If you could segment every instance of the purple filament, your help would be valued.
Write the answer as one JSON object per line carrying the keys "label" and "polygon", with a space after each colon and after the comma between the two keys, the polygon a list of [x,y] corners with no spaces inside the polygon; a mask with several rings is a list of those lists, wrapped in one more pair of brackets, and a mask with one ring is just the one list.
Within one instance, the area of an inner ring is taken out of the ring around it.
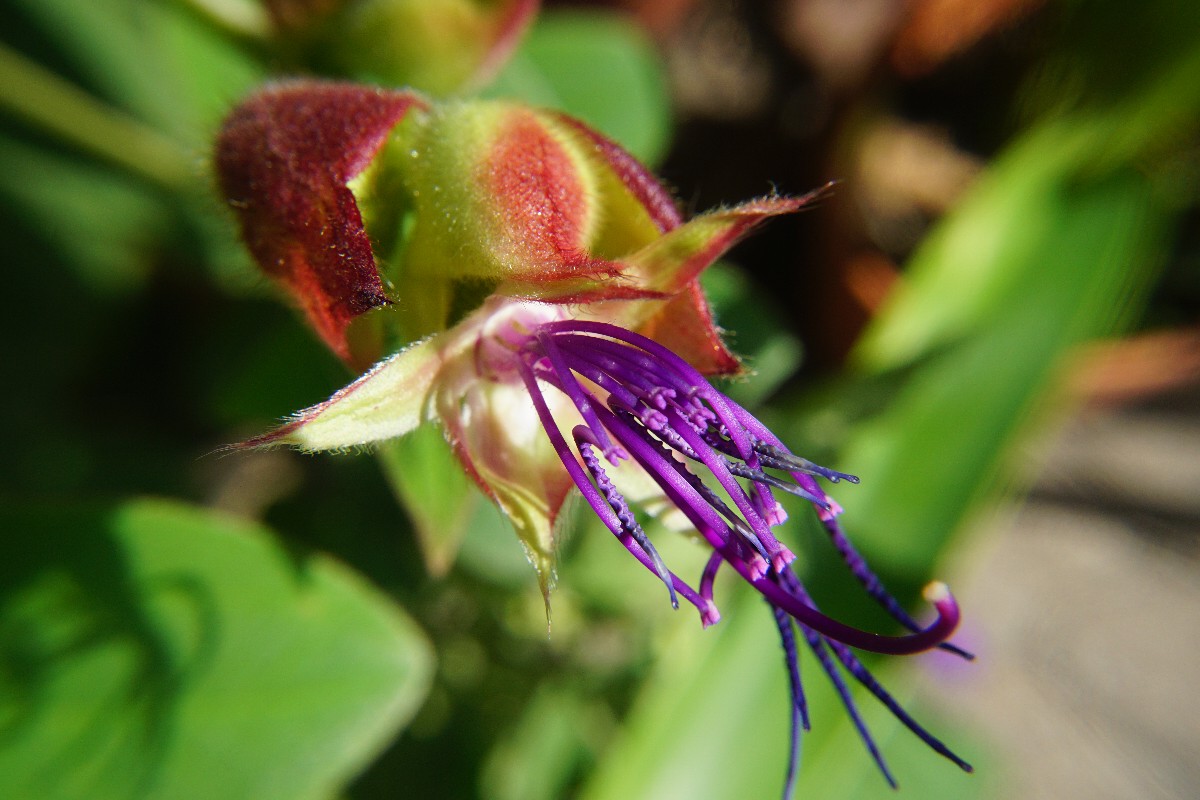
{"label": "purple filament", "polygon": [[810,726],[800,673],[798,648],[796,644],[793,620],[782,609],[771,607],[780,635],[785,657],[785,663],[788,673],[791,698],[791,732],[788,765],[785,782],[784,800],[791,800],[795,783],[799,770],[801,754],[801,731],[808,731]]}
{"label": "purple filament", "polygon": [[[773,608],[785,655],[792,698],[792,745],[785,796],[789,798],[800,758],[799,734],[809,726],[800,673],[794,624],[833,685],[874,760],[889,783],[896,785],[854,702],[840,669],[846,670],[927,745],[969,772],[971,768],[911,718],[866,670],[849,648],[896,654],[914,653],[937,646],[968,655],[945,641],[959,623],[959,608],[947,591],[935,592],[931,598],[938,615],[931,625],[922,628],[887,590],[842,532],[836,518],[841,509],[823,492],[816,478],[857,483],[858,477],[826,468],[792,454],[758,419],[711,386],[697,371],[670,350],[638,334],[600,321],[560,321],[541,324],[520,349],[520,373],[552,445],[589,505],[625,547],[667,586],[674,606],[681,595],[698,609],[705,626],[719,619],[713,600],[714,580],[721,563],[727,563],[759,592]],[[812,503],[837,552],[866,592],[911,633],[901,636],[884,636],[848,626],[821,613],[789,566],[793,556],[771,532],[786,516],[773,498],[772,489],[788,492]],[[669,571],[595,451],[600,450],[611,465],[628,459],[645,472],[714,550],[700,578],[699,593]],[[542,382],[562,392],[577,409],[584,423],[573,428],[574,451],[568,446],[543,396]],[[701,465],[716,484],[710,487],[692,465]]]}

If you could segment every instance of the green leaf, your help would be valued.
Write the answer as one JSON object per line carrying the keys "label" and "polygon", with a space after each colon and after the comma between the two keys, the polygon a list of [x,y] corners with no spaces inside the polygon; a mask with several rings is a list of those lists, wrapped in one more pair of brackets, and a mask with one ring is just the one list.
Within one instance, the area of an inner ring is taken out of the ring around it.
{"label": "green leaf", "polygon": [[552,800],[563,797],[575,769],[590,755],[589,739],[608,720],[602,710],[588,704],[580,695],[579,687],[561,687],[547,682],[542,684],[511,731],[500,739],[485,761],[479,794],[487,800]]}
{"label": "green leaf", "polygon": [[378,455],[386,476],[398,499],[410,515],[427,568],[433,575],[444,575],[453,564],[463,538],[483,499],[445,441],[439,427],[423,424],[405,436],[385,441],[378,445]]}
{"label": "green leaf", "polygon": [[6,507],[0,514],[0,525],[10,536],[0,576],[0,796],[8,798],[317,798],[330,796],[372,757],[410,717],[425,694],[431,674],[430,650],[420,631],[385,598],[344,567],[325,557],[288,553],[261,527],[167,501],[139,500],[120,505]]}
{"label": "green leaf", "polygon": [[1165,221],[1141,175],[1124,172],[1100,183],[1057,194],[1057,199],[1027,207],[1029,216],[1042,215],[1042,236],[1017,263],[995,264],[1008,288],[982,326],[929,357],[898,392],[883,414],[858,428],[845,449],[845,459],[863,479],[862,485],[844,493],[843,505],[856,520],[856,537],[864,549],[887,554],[891,567],[919,580],[948,538],[960,528],[980,500],[990,495],[1007,475],[1016,441],[1043,412],[1043,405],[1072,346],[1112,330],[1128,300],[1140,296],[1158,264],[1153,251],[1162,244]]}
{"label": "green leaf", "polygon": [[[770,639],[771,615],[765,604],[753,605],[741,594],[736,601],[722,603],[723,620],[713,629],[702,631],[693,614],[680,614],[660,652],[658,666],[645,686],[615,746],[610,749],[581,796],[586,800],[615,800],[619,798],[704,798],[777,797],[781,793],[786,765],[787,733],[787,702],[782,654]],[[770,697],[778,700],[771,713],[752,720],[748,712],[768,706]]]}
{"label": "green leaf", "polygon": [[[882,414],[858,428],[843,453],[863,482],[842,504],[863,519],[856,535],[866,551],[887,552],[893,568],[918,580],[944,543],[1009,476],[1015,443],[1049,408],[1046,404],[1075,345],[1114,332],[1135,315],[1168,247],[1180,207],[1168,142],[1187,147],[1182,131],[1200,129],[1200,54],[1200,50],[1174,60],[1136,100],[1043,122],[1017,141],[912,258],[904,287],[864,336],[854,355],[865,378],[896,370],[911,371]],[[1174,93],[1178,106],[1163,102],[1163,93]]]}
{"label": "green leaf", "polygon": [[545,12],[527,35],[526,39],[485,95],[516,99],[535,105],[558,108],[578,118],[612,138],[645,163],[654,164],[666,153],[671,131],[670,106],[662,67],[649,40],[632,22],[611,14],[573,11]]}
{"label": "green leaf", "polygon": [[149,275],[152,243],[162,236],[170,224],[169,213],[157,196],[136,181],[113,170],[53,154],[44,149],[32,147],[0,134],[0,198],[46,245],[59,250],[64,262],[84,285],[101,295],[125,293],[141,287]]}
{"label": "green leaf", "polygon": [[92,89],[178,141],[194,148],[199,156],[229,103],[263,77],[263,70],[226,39],[219,36],[193,16],[169,3],[140,0],[106,0],[102,2],[78,2],[74,0],[16,0],[17,8],[55,42],[67,62],[83,76]]}
{"label": "green leaf", "polygon": [[[1113,230],[1089,208],[1095,203],[1120,201],[1102,199],[1132,185],[1148,204],[1140,215],[1114,209],[1115,222],[1134,234],[1149,231],[1175,211],[1173,192],[1195,193],[1194,187],[1173,188],[1179,158],[1191,148],[1200,129],[1200,39],[1192,49],[1152,72],[1153,79],[1132,97],[1104,107],[1049,119],[1023,135],[999,158],[957,210],[932,233],[908,264],[904,284],[861,340],[854,355],[860,368],[873,372],[900,368],[989,325],[1038,290],[1063,294],[1080,290],[1072,265],[1058,266],[1059,252],[1047,252],[1047,246],[1069,251],[1076,243],[1090,247],[1104,258],[1094,283],[1102,284],[1104,267],[1134,254],[1131,250],[1107,252],[1092,239],[1096,235],[1110,238],[1118,249],[1122,232]],[[1112,314],[1101,311],[1101,319],[1111,321]],[[1151,244],[1162,244],[1160,232]]]}

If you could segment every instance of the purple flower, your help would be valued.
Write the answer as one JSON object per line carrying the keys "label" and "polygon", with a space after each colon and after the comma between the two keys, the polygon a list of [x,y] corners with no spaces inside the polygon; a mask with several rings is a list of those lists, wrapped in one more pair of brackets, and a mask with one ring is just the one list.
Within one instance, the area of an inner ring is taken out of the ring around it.
{"label": "purple flower", "polygon": [[[843,673],[862,684],[923,741],[967,771],[969,767],[910,717],[867,672],[852,650],[906,655],[938,646],[967,656],[946,641],[959,622],[959,609],[945,584],[933,583],[924,591],[938,618],[923,629],[885,589],[841,531],[838,507],[818,483],[858,480],[792,454],[762,423],[711,385],[703,374],[732,374],[740,365],[725,346],[700,286],[698,276],[740,238],[770,217],[802,210],[820,195],[764,198],[683,221],[665,190],[627,152],[576,120],[511,104],[463,102],[439,105],[417,94],[301,81],[268,88],[234,111],[219,137],[216,158],[222,188],[237,214],[248,246],[262,269],[286,287],[329,348],[352,366],[367,362],[385,333],[407,344],[332,397],[243,446],[293,445],[306,450],[336,450],[398,438],[427,423],[438,424],[463,469],[512,522],[549,599],[561,509],[575,489],[626,549],[665,585],[674,606],[683,597],[707,627],[720,619],[712,592],[718,569],[725,563],[765,597],[778,625],[791,681],[793,744],[786,794],[798,766],[800,730],[809,727],[798,667],[797,629],[836,689],[887,781],[895,784],[854,705]],[[811,503],[835,547],[870,596],[911,633],[889,637],[853,628],[822,614],[790,567],[794,556],[773,532],[786,518],[778,491]],[[697,532],[712,553],[695,586],[672,573],[637,520],[634,504]],[[379,241],[391,241],[393,281],[384,281],[374,256]]]}
{"label": "purple flower", "polygon": [[[491,484],[510,516],[537,516],[539,504],[520,487],[544,484],[563,474],[623,546],[665,585],[675,608],[681,599],[695,607],[705,628],[721,618],[712,592],[719,567],[727,563],[770,604],[781,636],[792,693],[792,751],[784,797],[789,796],[798,766],[800,734],[809,724],[799,670],[796,628],[834,686],[867,747],[889,783],[896,784],[852,699],[843,671],[858,681],[924,742],[968,772],[972,768],[914,720],[869,673],[853,650],[906,655],[937,647],[971,657],[946,641],[959,623],[959,607],[943,582],[930,583],[923,593],[938,613],[933,623],[922,628],[885,589],[844,534],[838,521],[841,508],[822,489],[819,481],[858,483],[858,478],[817,465],[794,454],[754,416],[712,386],[693,366],[654,340],[609,322],[572,316],[561,306],[493,298],[453,330],[394,356],[322,404],[300,413],[292,422],[247,444],[293,443],[307,449],[329,449],[387,437],[415,423],[427,392],[433,393],[432,405],[476,471],[477,480]],[[887,637],[852,627],[824,615],[789,566],[795,557],[773,532],[788,516],[774,495],[782,491],[811,503],[836,549],[868,594],[911,634]],[[712,550],[696,585],[670,571],[635,515],[629,496],[678,512]],[[549,469],[538,449],[539,440],[550,445],[559,469]],[[411,415],[399,412],[400,405],[415,407]]]}

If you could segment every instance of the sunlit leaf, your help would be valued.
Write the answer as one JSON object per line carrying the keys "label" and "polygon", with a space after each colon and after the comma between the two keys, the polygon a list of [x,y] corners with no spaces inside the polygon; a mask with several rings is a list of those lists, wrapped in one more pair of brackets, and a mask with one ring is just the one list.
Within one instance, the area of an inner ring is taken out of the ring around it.
{"label": "sunlit leaf", "polygon": [[44,505],[5,509],[0,515],[9,543],[0,573],[0,677],[0,796],[16,798],[325,798],[379,750],[411,716],[428,686],[432,661],[424,637],[400,611],[353,573],[327,558],[287,552],[262,528],[173,503],[144,500],[125,504],[78,508]]}

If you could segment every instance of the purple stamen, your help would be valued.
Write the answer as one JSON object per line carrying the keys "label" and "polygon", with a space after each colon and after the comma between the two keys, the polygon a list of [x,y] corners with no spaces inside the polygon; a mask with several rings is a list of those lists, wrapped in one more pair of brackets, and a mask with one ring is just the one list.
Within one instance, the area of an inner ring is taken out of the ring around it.
{"label": "purple stamen", "polygon": [[[589,505],[601,520],[635,558],[654,574],[659,575],[653,560],[623,527],[613,510],[592,485],[561,434],[547,405],[531,369],[528,365],[520,363],[519,371],[543,428],[565,468]],[[671,585],[675,591],[695,606],[701,615],[701,620],[705,627],[715,623],[720,616],[711,600],[702,597],[684,581],[670,572]]]}
{"label": "purple stamen", "polygon": [[[795,456],[755,417],[711,386],[692,366],[651,339],[604,322],[562,320],[544,323],[520,346],[519,371],[558,456],[592,508],[628,550],[666,585],[677,608],[676,592],[697,607],[706,626],[719,619],[713,599],[715,577],[722,563],[727,563],[771,604],[784,650],[792,698],[792,745],[785,798],[790,797],[800,757],[799,736],[809,723],[800,677],[795,624],[828,676],[874,760],[891,786],[896,783],[859,713],[838,664],[852,675],[922,741],[969,772],[970,767],[911,718],[867,671],[849,648],[904,655],[937,646],[964,653],[945,642],[959,622],[960,610],[944,584],[929,584],[924,595],[938,613],[934,622],[922,628],[887,591],[843,533],[836,519],[842,509],[824,493],[816,479],[857,483],[858,478]],[[793,556],[771,531],[788,517],[771,492],[777,488],[811,502],[837,551],[870,596],[911,633],[890,637],[855,628],[824,615],[789,568]],[[627,457],[651,479],[713,549],[695,591],[669,571],[598,458],[597,449],[612,463]],[[545,402],[539,380],[565,393],[584,420],[572,430],[577,451],[570,450]],[[688,467],[701,463],[714,485]]]}
{"label": "purple stamen", "polygon": [[618,448],[614,447],[607,433],[596,418],[593,409],[593,397],[580,386],[573,373],[564,362],[563,357],[554,341],[553,337],[541,330],[537,335],[537,340],[545,356],[550,362],[558,379],[558,388],[570,398],[592,432],[596,445],[600,447],[608,461],[613,465],[627,456]]}
{"label": "purple stamen", "polygon": [[[627,449],[703,536],[750,582],[774,604],[788,612],[802,624],[857,648],[896,654],[918,652],[940,643],[957,624],[959,611],[948,591],[940,595],[935,607],[939,615],[934,623],[907,636],[890,637],[859,630],[833,620],[790,594],[768,576],[757,553],[746,553],[731,543],[730,535],[737,530],[722,522],[716,508],[693,485],[677,461],[642,439],[643,428],[621,420],[574,383],[578,389],[572,401],[586,407],[596,420],[590,424],[603,426]],[[787,452],[780,442],[745,410],[716,391],[682,359],[648,338],[605,323],[581,321],[556,321],[540,325],[536,341],[539,346],[551,338],[559,338],[573,354],[585,358],[588,346],[636,368],[628,371],[613,367],[615,381],[629,373],[646,393],[656,376],[686,399],[703,398],[716,417],[722,439],[728,438],[738,456],[755,468],[758,458],[750,438]],[[669,427],[689,446],[728,492],[761,545],[768,550],[776,572],[784,570],[792,555],[775,539],[761,515],[721,458],[671,399],[663,404]],[[575,378],[559,374],[570,369],[562,358],[549,359],[552,372],[544,377],[560,388]],[[798,471],[792,475],[809,493],[821,492],[809,475]],[[681,384],[685,378],[694,384]]]}
{"label": "purple stamen", "polygon": [[[708,383],[693,367],[674,353],[651,339],[611,324],[591,321],[574,320],[546,323],[543,327],[555,330],[569,329],[594,333],[631,344],[659,360],[662,374],[671,378],[683,385],[685,396],[689,395],[705,400],[711,407],[717,418],[726,424],[735,419],[728,398],[715,390]],[[754,457],[749,439],[739,427],[730,429],[731,438],[742,460],[752,463]]]}
{"label": "purple stamen", "polygon": [[710,557],[702,573],[700,584],[700,592],[701,596],[711,601],[713,598],[713,590],[715,579],[720,567],[724,562],[724,560],[719,552],[714,552]]}
{"label": "purple stamen", "polygon": [[831,483],[838,483],[841,479],[853,484],[857,484],[861,481],[857,476],[836,471],[819,465],[806,459],[801,458],[780,447],[774,446],[760,440],[755,442],[754,449],[762,457],[766,457],[779,465],[771,464],[769,467],[802,472],[810,475],[826,477]]}
{"label": "purple stamen", "polygon": [[[670,452],[662,443],[651,436],[649,431],[637,426],[628,426],[628,430],[642,439],[650,447],[659,450],[665,459],[678,473],[709,505],[720,513],[735,533],[747,541],[762,558],[765,563],[770,557],[761,541],[749,526],[731,510],[721,497],[709,487],[696,475],[687,469],[685,465],[669,457]],[[616,416],[628,415],[626,411]]]}
{"label": "purple stamen", "polygon": [[783,568],[794,558],[771,533],[765,520],[757,511],[749,497],[727,467],[726,460],[713,451],[699,434],[672,409],[668,408],[666,412],[669,421],[677,423],[674,428],[694,451],[699,459],[710,471],[730,497],[770,555],[768,556],[777,570]]}
{"label": "purple stamen", "polygon": [[590,428],[583,426],[575,426],[573,433],[577,448],[597,487],[602,493],[617,516],[622,528],[641,548],[651,560],[655,571],[667,587],[673,608],[678,609],[679,604],[669,573],[661,557],[648,538],[623,496],[613,485],[593,451],[593,446],[599,446]]}
{"label": "purple stamen", "polygon": [[866,748],[891,788],[895,789],[898,785],[874,739],[860,713],[849,688],[839,671],[836,662],[826,646],[827,639],[801,625],[806,641],[833,686]]}
{"label": "purple stamen", "polygon": [[871,674],[857,657],[843,644],[830,640],[828,644],[846,669],[904,725],[934,751],[950,760],[966,772],[973,772],[973,767],[958,756],[917,722],[882,686]]}
{"label": "purple stamen", "polygon": [[771,528],[784,524],[789,517],[782,505],[775,499],[770,487],[767,483],[761,483],[753,482],[751,486],[751,497],[760,513]]}
{"label": "purple stamen", "polygon": [[598,407],[597,412],[613,434],[646,472],[650,475],[669,498],[688,518],[714,549],[723,552],[733,549],[731,557],[738,558],[730,527],[722,521],[716,509],[704,501],[685,475],[680,472],[681,465],[665,453],[661,448],[652,445],[641,437],[637,429],[621,422],[611,411]]}
{"label": "purple stamen", "polygon": [[[850,674],[886,707],[907,728],[932,749],[953,762],[968,773],[973,771],[972,766],[960,758],[916,721],[895,700],[870,673],[858,658],[841,642],[827,638],[825,642]],[[783,581],[795,594],[811,603],[811,598],[794,575],[783,575]],[[872,753],[876,752],[870,737],[864,733],[864,738],[868,739],[868,746]],[[860,731],[866,731],[864,726]]]}
{"label": "purple stamen", "polygon": [[810,729],[807,707],[800,674],[799,655],[794,633],[793,620],[783,610],[772,607],[773,614],[778,628],[785,657],[785,665],[788,672],[791,698],[790,745],[788,764],[785,781],[784,800],[791,800],[800,765],[801,751],[801,733]]}
{"label": "purple stamen", "polygon": [[[658,411],[665,416],[642,418],[653,432],[684,455],[705,464],[733,500],[754,534],[753,539],[764,551],[764,555],[777,570],[787,565],[794,557],[772,534],[764,514],[760,513],[762,503],[754,501],[737,482],[730,467],[732,462],[713,453],[704,438],[696,431],[692,420],[686,420],[675,402],[667,401],[664,392],[656,396],[662,402]],[[609,358],[591,359],[583,346],[602,343],[599,338],[563,335],[569,341],[571,356],[568,361],[590,380],[611,392],[608,405],[633,411],[639,398],[619,384],[626,371],[621,369],[620,354],[609,344],[603,347]],[[652,385],[644,370],[634,370],[643,395],[661,387]],[[715,495],[705,487],[701,491],[711,502]],[[746,466],[738,470],[756,474],[752,467]],[[627,346],[616,345],[622,350],[629,350]],[[539,342],[548,337],[540,333]],[[568,364],[559,359],[564,370]],[[647,359],[642,365],[653,363]],[[586,401],[575,400],[577,405]],[[771,509],[775,505],[771,498]]]}
{"label": "purple stamen", "polygon": [[[761,455],[765,467],[788,470],[795,481],[820,499],[818,516],[839,554],[868,594],[894,619],[910,631],[920,631],[920,626],[907,612],[896,598],[888,592],[879,578],[870,568],[845,535],[836,519],[840,509],[828,499],[812,476],[820,475],[835,483],[842,479],[857,484],[860,479],[856,476],[831,470],[794,455],[756,418],[739,405],[730,401],[737,415],[756,438],[755,448]],[[971,653],[949,642],[940,642],[937,647],[969,660],[975,658]]]}
{"label": "purple stamen", "polygon": [[752,576],[739,562],[731,561],[731,565],[771,603],[785,610],[802,625],[811,628],[825,637],[841,641],[855,648],[881,654],[902,655],[914,654],[933,648],[952,633],[960,620],[960,610],[953,598],[942,584],[940,590],[928,593],[931,598],[936,596],[934,603],[938,616],[928,627],[904,636],[886,636],[861,630],[837,621],[823,614],[791,593],[768,576]]}
{"label": "purple stamen", "polygon": [[[893,595],[888,592],[879,578],[843,532],[837,518],[831,517],[821,519],[822,525],[843,561],[871,598],[877,602],[892,618],[911,631],[920,630],[920,626]],[[949,642],[942,642],[937,645],[938,648],[955,654],[967,660],[973,660],[975,655]]]}

